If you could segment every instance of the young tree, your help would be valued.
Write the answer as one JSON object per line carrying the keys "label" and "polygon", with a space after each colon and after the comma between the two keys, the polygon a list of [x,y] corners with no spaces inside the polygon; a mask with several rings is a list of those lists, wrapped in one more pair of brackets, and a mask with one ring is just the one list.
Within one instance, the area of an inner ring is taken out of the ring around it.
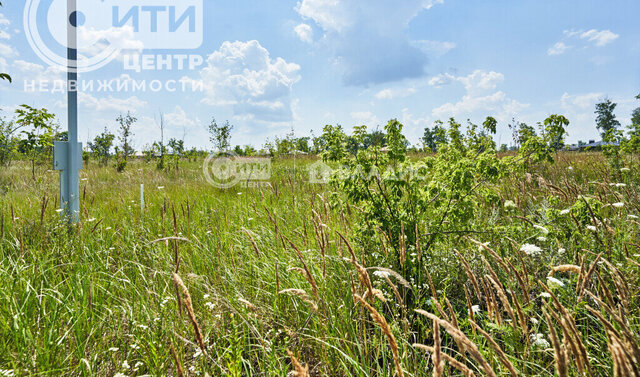
{"label": "young tree", "polygon": [[124,160],[126,165],[127,158],[134,153],[134,151],[130,144],[130,141],[133,134],[131,130],[131,126],[137,121],[137,118],[131,115],[128,111],[125,117],[121,114],[115,119],[119,124],[119,133],[120,131],[119,139],[122,144],[122,151]]}
{"label": "young tree", "polygon": [[234,126],[230,124],[228,120],[221,126],[217,124],[217,123],[214,117],[209,125],[208,129],[210,136],[210,140],[215,147],[217,148],[218,152],[223,152],[228,150],[230,146],[231,136],[231,131],[233,130]]}
{"label": "young tree", "polygon": [[564,147],[564,140],[567,133],[566,128],[570,123],[568,119],[561,115],[556,115],[554,114],[545,119],[544,123],[545,127],[544,130],[543,135],[550,148],[555,151],[556,151]]}
{"label": "young tree", "polygon": [[171,138],[168,143],[169,148],[171,148],[172,156],[175,165],[175,169],[178,170],[179,166],[179,161],[182,157],[184,153],[185,150],[184,145],[184,140],[178,140],[174,138]]}
{"label": "young tree", "polygon": [[14,154],[17,143],[17,140],[14,134],[21,126],[17,125],[12,121],[7,121],[3,118],[0,118],[0,165],[5,166],[9,164]]}
{"label": "young tree", "polygon": [[16,110],[17,118],[17,123],[22,127],[29,127],[30,131],[22,131],[26,138],[20,141],[20,148],[28,157],[32,163],[32,177],[35,182],[35,165],[36,161],[47,149],[53,145],[54,127],[53,123],[54,115],[49,113],[45,108],[39,109],[33,108],[27,105],[22,105]]}
{"label": "young tree", "polygon": [[607,98],[606,98],[596,105],[595,115],[597,115],[596,120],[597,129],[599,130],[603,139],[604,139],[606,135],[615,130],[620,126],[620,122],[616,118],[614,111],[617,105]]}
{"label": "young tree", "polygon": [[105,126],[104,131],[99,135],[95,137],[93,142],[90,142],[88,146],[91,151],[100,161],[102,165],[107,165],[109,159],[111,155],[111,150],[115,136],[115,135],[109,132]]}

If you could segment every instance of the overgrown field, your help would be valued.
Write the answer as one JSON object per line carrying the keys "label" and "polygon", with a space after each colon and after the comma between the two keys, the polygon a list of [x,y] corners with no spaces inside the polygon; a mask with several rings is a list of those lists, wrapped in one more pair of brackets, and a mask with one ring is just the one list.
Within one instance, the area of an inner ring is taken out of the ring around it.
{"label": "overgrown field", "polygon": [[[542,162],[489,179],[480,178],[485,164],[450,179],[470,186],[449,192],[444,181],[425,183],[413,197],[411,185],[390,186],[389,182],[310,184],[308,168],[316,158],[280,158],[273,161],[270,187],[218,189],[205,182],[201,161],[181,164],[179,170],[158,171],[153,163],[134,162],[121,174],[92,162],[81,171],[81,223],[71,230],[58,218],[58,173],[42,169],[34,183],[29,163],[17,162],[0,170],[0,375],[180,375],[283,376],[297,369],[298,375],[358,376],[494,375],[569,376],[640,375],[640,237],[640,169],[629,161],[621,161],[622,170],[615,173],[601,153],[558,153],[553,164]],[[425,160],[427,175],[439,177],[456,171],[454,158],[444,169],[426,156],[409,156],[412,161]],[[142,215],[139,200],[140,183],[145,185],[145,209]],[[406,199],[393,201],[400,191]],[[416,205],[411,198],[426,198]]]}

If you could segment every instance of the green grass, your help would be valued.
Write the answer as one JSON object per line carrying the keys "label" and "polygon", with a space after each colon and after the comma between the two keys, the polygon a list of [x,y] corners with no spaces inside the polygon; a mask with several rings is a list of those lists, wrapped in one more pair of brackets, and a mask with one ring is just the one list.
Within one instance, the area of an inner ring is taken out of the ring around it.
{"label": "green grass", "polygon": [[[13,371],[17,375],[158,375],[175,374],[175,363],[169,347],[173,345],[187,375],[285,375],[292,369],[285,349],[291,349],[300,361],[309,365],[313,375],[350,376],[386,376],[394,373],[393,359],[384,336],[352,298],[352,283],[362,295],[353,266],[342,258],[350,256],[337,231],[351,241],[361,262],[370,267],[378,250],[363,250],[353,230],[359,219],[357,208],[334,208],[328,202],[332,187],[308,183],[306,167],[314,158],[275,160],[269,187],[218,189],[206,183],[202,173],[202,162],[183,162],[178,171],[159,172],[152,163],[132,162],[123,174],[91,162],[81,173],[81,223],[71,231],[59,219],[57,210],[58,174],[40,167],[38,181],[32,182],[28,164],[19,161],[0,171],[0,303],[0,369]],[[512,177],[491,188],[504,199],[516,201],[517,207],[512,214],[499,207],[489,207],[473,224],[488,233],[472,236],[498,250],[502,257],[517,261],[516,250],[505,235],[519,243],[536,243],[540,232],[519,218],[553,229],[542,246],[545,252],[539,260],[527,261],[532,288],[556,264],[580,264],[578,257],[585,254],[589,260],[601,252],[624,273],[632,293],[627,320],[637,335],[640,325],[638,290],[639,268],[628,259],[639,262],[639,223],[626,215],[638,215],[637,168],[625,175],[625,187],[610,186],[606,163],[599,154],[562,154],[557,165],[543,167],[531,174],[530,182]],[[453,251],[454,247],[465,255],[476,273],[486,273],[477,246],[464,237],[452,235],[433,247],[425,257],[440,300],[448,296],[466,333],[470,335],[462,286],[468,280]],[[406,376],[431,375],[431,358],[411,345],[416,341],[432,344],[431,333],[419,331],[430,328],[430,322],[410,312],[405,318],[387,283],[369,274],[388,301],[376,306],[386,317],[399,344],[401,361]],[[603,208],[613,235],[600,229],[596,235],[577,226],[571,219],[549,219],[547,209],[563,209],[579,201],[579,195],[589,195],[604,203],[624,202],[623,208]],[[553,350],[534,350],[525,357],[516,357],[524,340],[484,318],[483,327],[497,337],[522,375],[553,375]],[[589,318],[580,318],[578,325],[586,343],[596,375],[613,374],[602,327]],[[199,352],[187,313],[179,315],[172,277],[177,246],[179,273],[188,288],[207,349],[206,354]],[[277,292],[296,287],[312,295],[310,285],[296,269],[304,267],[286,237],[299,248],[319,288],[318,312],[298,298]],[[584,313],[571,290],[576,276],[561,275],[566,287],[555,292],[574,313]],[[531,331],[547,334],[537,295],[524,310],[540,324]],[[497,372],[501,365],[481,337],[473,337]],[[315,229],[324,229],[328,244],[323,257]],[[140,183],[145,185],[145,212],[141,215],[139,197]],[[452,339],[443,335],[443,345],[450,354],[456,347]],[[171,235],[189,240],[153,242]],[[258,247],[257,253],[243,228],[251,233]],[[537,180],[538,174],[560,191]],[[498,270],[501,278],[508,279],[508,274]],[[498,226],[512,233],[497,232]]]}

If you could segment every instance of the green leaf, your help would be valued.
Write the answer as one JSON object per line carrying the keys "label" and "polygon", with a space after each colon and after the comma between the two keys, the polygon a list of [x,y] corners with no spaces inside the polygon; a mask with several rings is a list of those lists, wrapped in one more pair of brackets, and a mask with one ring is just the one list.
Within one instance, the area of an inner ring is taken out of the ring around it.
{"label": "green leaf", "polygon": [[12,79],[8,74],[4,73],[0,73],[0,79],[3,79],[9,81],[11,84],[12,80]]}

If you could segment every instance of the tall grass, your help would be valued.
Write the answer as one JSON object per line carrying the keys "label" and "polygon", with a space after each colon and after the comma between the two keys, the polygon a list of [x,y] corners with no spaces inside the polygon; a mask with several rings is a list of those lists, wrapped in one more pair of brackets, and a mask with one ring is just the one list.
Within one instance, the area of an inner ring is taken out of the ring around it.
{"label": "tall grass", "polygon": [[[160,172],[151,164],[134,162],[124,174],[92,164],[81,171],[81,223],[71,231],[58,219],[57,173],[43,170],[34,185],[28,166],[18,163],[0,171],[0,317],[0,369],[19,375],[42,374],[104,375],[285,375],[293,370],[298,375],[363,376],[478,375],[638,375],[640,253],[637,185],[640,177],[636,167],[623,175],[624,182],[611,181],[607,163],[597,153],[560,154],[556,165],[532,169],[524,179],[510,178],[491,188],[505,201],[514,201],[514,206],[486,204],[486,213],[473,224],[484,232],[471,235],[449,235],[423,255],[431,299],[417,312],[409,309],[414,284],[384,266],[375,265],[371,256],[392,251],[364,249],[352,229],[360,219],[358,208],[334,205],[329,187],[308,183],[306,168],[312,158],[275,161],[269,187],[219,190],[205,183],[200,162],[183,163],[178,171]],[[139,183],[145,183],[145,214],[141,214],[139,206]],[[536,245],[541,251],[527,254],[525,244]]]}

